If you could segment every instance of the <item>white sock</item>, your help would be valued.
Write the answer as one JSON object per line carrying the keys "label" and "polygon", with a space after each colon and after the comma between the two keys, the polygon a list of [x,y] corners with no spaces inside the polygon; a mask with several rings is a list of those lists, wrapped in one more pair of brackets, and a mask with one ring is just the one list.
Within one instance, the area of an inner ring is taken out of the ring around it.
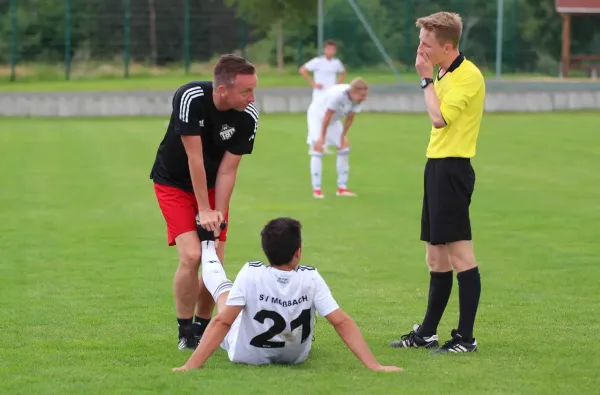
{"label": "white sock", "polygon": [[311,178],[313,190],[321,189],[322,169],[322,158],[323,154],[319,152],[311,152],[310,168],[311,174]]}
{"label": "white sock", "polygon": [[339,151],[337,157],[337,165],[338,181],[337,179],[338,188],[346,189],[348,181],[349,175],[349,155],[350,149],[346,148]]}
{"label": "white sock", "polygon": [[202,252],[201,263],[203,281],[206,287],[213,297],[216,303],[218,298],[223,292],[228,291],[232,288],[232,282],[228,280],[222,265],[217,255],[215,245],[213,241],[201,241]]}

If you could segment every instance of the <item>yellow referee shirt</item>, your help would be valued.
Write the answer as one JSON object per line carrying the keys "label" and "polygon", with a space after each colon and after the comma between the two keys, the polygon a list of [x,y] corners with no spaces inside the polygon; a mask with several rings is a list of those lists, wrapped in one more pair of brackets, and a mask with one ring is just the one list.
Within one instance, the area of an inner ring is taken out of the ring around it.
{"label": "yellow referee shirt", "polygon": [[436,77],[434,84],[435,90],[441,104],[441,113],[446,123],[445,128],[432,128],[430,140],[426,154],[427,158],[438,158],[453,157],[472,158],[476,152],[476,145],[484,109],[485,91],[485,85],[483,76],[478,68],[461,54],[452,64],[441,78]]}

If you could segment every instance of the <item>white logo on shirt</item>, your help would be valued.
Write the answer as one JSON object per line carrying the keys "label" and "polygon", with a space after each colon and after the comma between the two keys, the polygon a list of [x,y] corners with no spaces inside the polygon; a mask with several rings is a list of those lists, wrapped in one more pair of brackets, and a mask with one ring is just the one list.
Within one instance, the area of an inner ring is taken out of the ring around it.
{"label": "white logo on shirt", "polygon": [[231,127],[226,124],[224,125],[223,125],[220,132],[220,136],[222,140],[227,140],[231,138],[235,132],[235,128]]}
{"label": "white logo on shirt", "polygon": [[204,120],[200,120],[199,122],[199,126],[202,127],[204,127]]}

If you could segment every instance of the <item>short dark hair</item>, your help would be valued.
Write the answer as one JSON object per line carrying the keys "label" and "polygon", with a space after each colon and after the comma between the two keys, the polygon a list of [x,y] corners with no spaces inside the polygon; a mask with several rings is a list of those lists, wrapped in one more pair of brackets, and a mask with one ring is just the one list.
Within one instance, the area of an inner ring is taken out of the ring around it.
{"label": "short dark hair", "polygon": [[299,221],[288,217],[282,217],[271,220],[266,224],[261,232],[262,248],[271,266],[280,266],[288,264],[292,261],[294,255],[301,246],[301,225]]}
{"label": "short dark hair", "polygon": [[221,56],[214,67],[213,73],[215,86],[222,85],[233,85],[234,82],[237,75],[250,75],[255,74],[256,70],[253,64],[241,57],[231,54],[227,54],[222,56]]}
{"label": "short dark hair", "polygon": [[324,46],[336,46],[336,42],[333,40],[331,39],[329,39],[324,42]]}

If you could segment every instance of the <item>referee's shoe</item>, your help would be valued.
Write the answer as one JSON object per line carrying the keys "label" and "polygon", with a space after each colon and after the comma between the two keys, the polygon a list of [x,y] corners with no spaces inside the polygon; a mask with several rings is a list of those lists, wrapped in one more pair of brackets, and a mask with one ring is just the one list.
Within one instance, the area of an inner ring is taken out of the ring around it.
{"label": "referee's shoe", "polygon": [[465,339],[454,329],[451,333],[452,338],[446,342],[443,346],[431,352],[433,354],[460,353],[477,352],[477,343],[475,337],[471,340]]}
{"label": "referee's shoe", "polygon": [[439,338],[437,334],[429,336],[420,336],[418,333],[420,326],[419,324],[415,324],[411,332],[402,336],[401,336],[400,340],[395,341],[390,343],[389,346],[396,348],[423,348],[430,349],[439,347]]}

